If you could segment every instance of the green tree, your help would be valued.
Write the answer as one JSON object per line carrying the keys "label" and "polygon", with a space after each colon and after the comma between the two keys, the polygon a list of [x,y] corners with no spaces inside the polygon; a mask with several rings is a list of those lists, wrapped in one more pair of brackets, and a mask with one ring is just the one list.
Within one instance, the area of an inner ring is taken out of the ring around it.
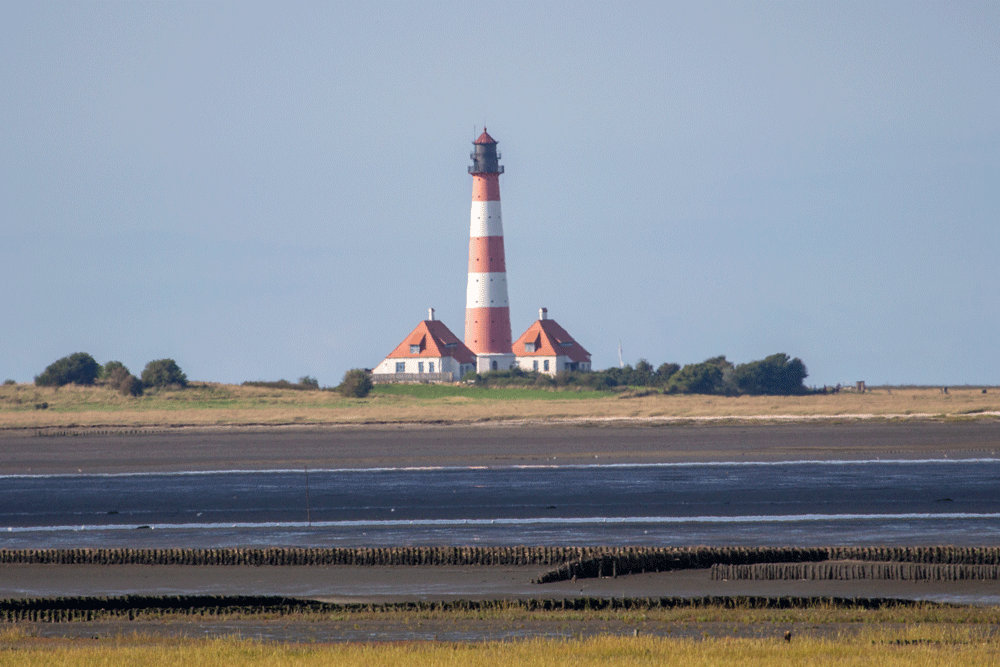
{"label": "green tree", "polygon": [[804,393],[806,389],[802,382],[808,374],[804,363],[798,358],[789,358],[787,354],[778,353],[761,360],[738,365],[733,372],[733,383],[740,392],[756,395],[788,395]]}
{"label": "green tree", "polygon": [[129,370],[121,361],[109,361],[102,367],[101,378],[108,381],[111,385],[117,387],[125,377],[131,375]]}
{"label": "green tree", "polygon": [[112,375],[117,373],[119,375],[121,374],[121,370],[124,369],[125,373],[129,373],[128,369],[121,361],[109,361],[102,366],[100,370],[99,379],[106,380],[111,379]]}
{"label": "green tree", "polygon": [[342,381],[338,388],[341,393],[347,397],[363,398],[367,396],[373,387],[373,383],[370,374],[363,369],[357,368],[346,371]]}
{"label": "green tree", "polygon": [[635,386],[651,386],[655,381],[655,372],[654,368],[650,362],[642,357],[637,363],[629,379],[628,384]]}
{"label": "green tree", "polygon": [[188,382],[186,376],[174,360],[170,359],[161,359],[148,362],[142,373],[141,378],[143,385],[148,388],[157,387],[164,387],[174,385],[182,387],[186,386]]}
{"label": "green tree", "polygon": [[727,381],[733,370],[733,365],[723,356],[718,356],[697,364],[687,364],[671,376],[666,389],[670,393],[719,394],[729,393],[727,389]]}
{"label": "green tree", "polygon": [[658,383],[665,385],[676,372],[680,370],[680,365],[676,363],[663,363],[656,369],[656,378]]}
{"label": "green tree", "polygon": [[53,362],[45,369],[41,375],[35,376],[34,381],[37,386],[60,386],[68,384],[93,385],[100,372],[100,366],[89,353],[78,352]]}
{"label": "green tree", "polygon": [[301,387],[305,388],[314,389],[319,389],[319,384],[317,379],[313,377],[307,375],[299,378],[298,383]]}

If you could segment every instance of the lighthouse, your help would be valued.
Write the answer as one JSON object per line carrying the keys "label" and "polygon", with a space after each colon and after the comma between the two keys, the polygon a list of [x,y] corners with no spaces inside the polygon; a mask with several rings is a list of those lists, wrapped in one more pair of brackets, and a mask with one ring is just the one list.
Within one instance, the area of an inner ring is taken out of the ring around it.
{"label": "lighthouse", "polygon": [[473,178],[465,334],[465,344],[477,357],[477,373],[492,370],[508,370],[514,364],[504,249],[499,186],[499,176],[505,170],[499,163],[500,156],[497,150],[497,142],[489,135],[485,129],[474,143],[474,149],[470,156],[474,163],[467,169]]}

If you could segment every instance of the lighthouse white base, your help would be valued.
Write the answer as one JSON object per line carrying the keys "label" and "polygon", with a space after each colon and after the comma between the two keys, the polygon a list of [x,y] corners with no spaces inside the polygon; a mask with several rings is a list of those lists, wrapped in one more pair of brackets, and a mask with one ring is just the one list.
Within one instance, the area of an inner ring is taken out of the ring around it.
{"label": "lighthouse white base", "polygon": [[477,355],[477,373],[483,373],[491,371],[506,371],[511,369],[514,365],[517,357],[512,353],[492,353],[490,354],[481,354]]}

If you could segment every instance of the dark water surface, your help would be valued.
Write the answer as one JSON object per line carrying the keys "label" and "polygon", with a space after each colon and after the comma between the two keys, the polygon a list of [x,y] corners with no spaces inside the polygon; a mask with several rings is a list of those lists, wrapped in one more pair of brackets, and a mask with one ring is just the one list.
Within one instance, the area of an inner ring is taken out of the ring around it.
{"label": "dark water surface", "polygon": [[554,545],[865,545],[1000,545],[1000,458],[974,460],[769,462],[765,463],[669,463],[663,464],[293,470],[0,476],[0,548],[95,547],[353,546],[550,544]]}

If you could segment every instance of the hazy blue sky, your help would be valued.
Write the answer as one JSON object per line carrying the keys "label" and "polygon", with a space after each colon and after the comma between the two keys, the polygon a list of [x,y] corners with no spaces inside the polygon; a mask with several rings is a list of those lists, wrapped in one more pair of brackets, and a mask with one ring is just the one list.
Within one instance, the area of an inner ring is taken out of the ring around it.
{"label": "hazy blue sky", "polygon": [[596,369],[617,365],[620,340],[626,361],[694,363],[722,353],[738,364],[781,351],[805,361],[808,383],[1000,384],[1000,130],[1000,5],[996,2],[307,3],[299,2],[0,2],[0,377],[29,381],[55,359],[79,350],[138,371],[151,359],[173,357],[191,379],[229,382],[314,376],[328,386],[351,367],[374,367],[432,308],[457,335],[463,336],[471,183],[468,153],[484,123],[498,142],[506,170],[501,187],[513,335],[529,327],[541,305],[591,352]]}

